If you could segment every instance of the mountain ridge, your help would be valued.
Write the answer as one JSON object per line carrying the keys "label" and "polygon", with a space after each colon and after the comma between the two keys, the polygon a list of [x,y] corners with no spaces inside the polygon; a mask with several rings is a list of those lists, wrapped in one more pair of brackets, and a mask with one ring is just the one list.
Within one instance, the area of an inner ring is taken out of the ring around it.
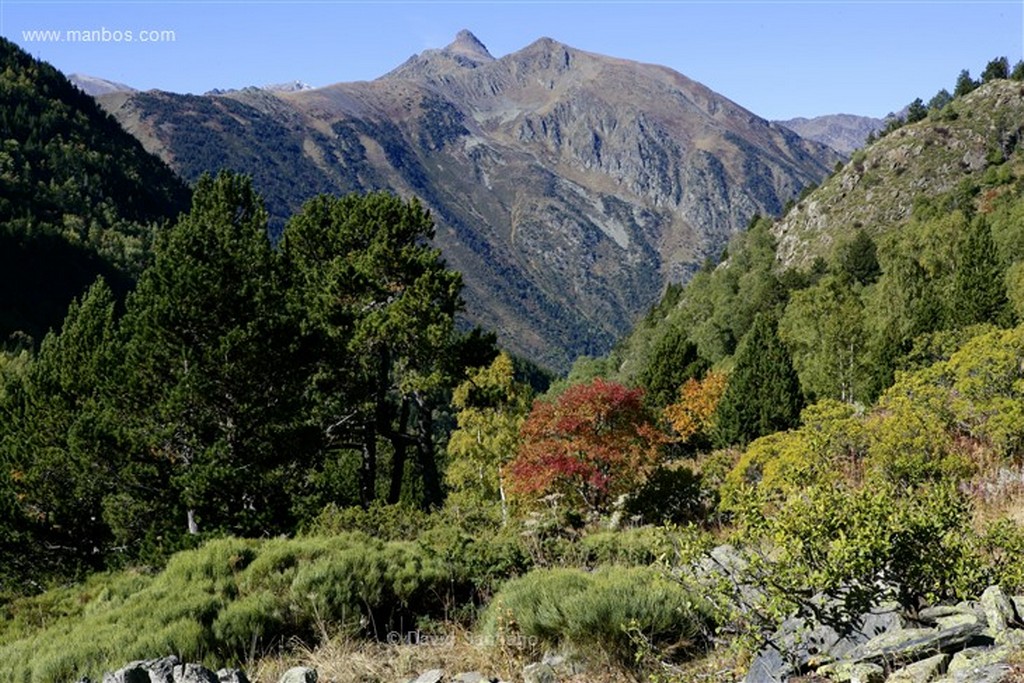
{"label": "mountain ridge", "polygon": [[252,173],[278,224],[314,193],[388,190],[420,197],[437,220],[437,243],[452,266],[464,274],[469,320],[495,331],[510,350],[562,371],[579,355],[604,353],[660,295],[667,283],[685,280],[707,256],[717,254],[729,236],[745,226],[753,214],[775,214],[805,186],[824,178],[840,157],[832,150],[767,121],[672,69],[584,52],[545,37],[496,60],[468,30],[443,49],[424,51],[377,79],[292,92],[240,91],[205,98],[152,92],[103,96],[100,100],[133,134],[190,180],[221,166]]}

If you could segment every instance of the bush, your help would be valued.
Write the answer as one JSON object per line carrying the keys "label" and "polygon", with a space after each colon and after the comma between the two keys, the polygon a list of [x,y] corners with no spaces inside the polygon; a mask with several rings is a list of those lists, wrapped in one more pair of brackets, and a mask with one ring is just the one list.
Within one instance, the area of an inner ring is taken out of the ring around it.
{"label": "bush", "polygon": [[639,517],[644,523],[653,524],[671,523],[682,524],[699,521],[705,517],[706,511],[705,501],[707,496],[702,485],[702,477],[686,467],[669,468],[661,467],[653,473],[639,490],[630,497],[626,505],[627,514]]}
{"label": "bush", "polygon": [[373,636],[420,617],[442,617],[449,606],[454,570],[415,542],[382,542],[359,533],[334,536],[258,541],[227,538],[211,542],[198,549],[176,554],[162,573],[149,577],[130,572],[98,576],[82,585],[11,603],[4,609],[8,618],[0,627],[0,680],[33,681],[71,680],[87,675],[95,677],[130,660],[157,657],[173,652],[186,659],[216,666],[235,665],[291,638],[311,639],[328,631],[360,632]]}
{"label": "bush", "polygon": [[[972,512],[968,499],[951,484],[937,484],[909,488],[884,484],[856,490],[842,485],[815,485],[782,501],[771,516],[764,516],[763,501],[756,495],[749,496],[745,505],[738,506],[737,517],[741,530],[734,541],[746,549],[750,576],[744,580],[761,588],[761,603],[753,607],[757,614],[770,616],[768,630],[795,613],[827,621],[839,627],[883,601],[896,599],[909,610],[945,599],[957,600],[977,596],[993,575],[970,525]],[[830,598],[824,610],[819,594]]]}
{"label": "bush", "polygon": [[609,566],[590,573],[574,569],[556,569],[536,570],[519,579],[511,581],[498,593],[484,615],[482,628],[487,635],[496,639],[518,638],[536,641],[538,645],[569,648],[585,653],[603,653],[625,665],[633,665],[637,645],[636,638],[641,637],[664,651],[680,654],[711,626],[710,608],[700,599],[656,568]]}

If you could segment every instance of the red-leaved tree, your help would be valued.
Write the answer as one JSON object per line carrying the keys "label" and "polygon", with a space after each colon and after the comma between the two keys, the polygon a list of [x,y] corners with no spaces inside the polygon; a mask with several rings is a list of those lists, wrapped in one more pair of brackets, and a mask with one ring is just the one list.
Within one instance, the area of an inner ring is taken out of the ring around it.
{"label": "red-leaved tree", "polygon": [[537,400],[521,429],[521,444],[515,460],[510,464],[508,472],[511,490],[520,494],[541,496],[559,492],[588,511],[604,512],[617,497],[638,487],[656,465],[660,456],[659,445],[663,438],[652,424],[643,404],[643,391],[598,378],[591,383],[574,385],[552,402]]}

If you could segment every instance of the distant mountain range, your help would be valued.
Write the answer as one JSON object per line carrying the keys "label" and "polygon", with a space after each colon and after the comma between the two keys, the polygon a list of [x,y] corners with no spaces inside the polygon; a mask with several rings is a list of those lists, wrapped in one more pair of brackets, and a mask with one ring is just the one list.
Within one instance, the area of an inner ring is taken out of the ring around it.
{"label": "distant mountain range", "polygon": [[870,133],[882,131],[886,124],[885,119],[845,114],[837,114],[806,118],[802,117],[775,122],[796,132],[802,137],[822,143],[846,155],[852,154],[856,149],[863,147]]}
{"label": "distant mountain range", "polygon": [[587,53],[546,38],[496,60],[476,37],[464,30],[446,48],[419,53],[391,72],[371,82],[343,83],[317,89],[250,89],[203,96],[127,91],[102,94],[99,101],[135,136],[188,180],[223,167],[250,173],[267,200],[276,228],[313,194],[389,189],[405,196],[417,195],[432,211],[438,227],[436,240],[451,265],[465,275],[468,319],[496,332],[506,348],[562,371],[580,354],[603,354],[660,295],[667,283],[685,280],[707,256],[717,257],[729,236],[744,227],[754,214],[776,214],[808,184],[822,181],[841,158],[833,149],[765,120],[669,68]]}

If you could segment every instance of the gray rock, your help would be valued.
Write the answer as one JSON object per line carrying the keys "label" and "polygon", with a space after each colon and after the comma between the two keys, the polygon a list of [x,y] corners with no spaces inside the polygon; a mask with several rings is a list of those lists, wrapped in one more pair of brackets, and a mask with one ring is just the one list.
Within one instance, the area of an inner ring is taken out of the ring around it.
{"label": "gray rock", "polygon": [[537,662],[524,667],[522,674],[523,678],[523,683],[555,683],[556,677],[553,667],[549,664],[542,662]]}
{"label": "gray rock", "polygon": [[444,671],[441,669],[435,669],[433,670],[429,670],[421,674],[414,681],[414,683],[441,683],[444,679]]}
{"label": "gray rock", "polygon": [[845,661],[820,667],[816,673],[826,675],[830,679],[842,683],[883,683],[886,678],[883,667],[873,663],[865,662],[853,662]]}
{"label": "gray rock", "polygon": [[1006,664],[991,664],[953,673],[935,681],[934,683],[1002,683],[1011,681],[1012,667]]}
{"label": "gray rock", "polygon": [[886,679],[886,683],[927,683],[943,672],[950,658],[948,654],[939,654],[928,658],[915,662],[895,671]]}
{"label": "gray rock", "polygon": [[250,683],[250,682],[245,673],[238,669],[226,669],[219,669],[216,673],[219,683]]}
{"label": "gray rock", "polygon": [[878,636],[856,647],[846,657],[855,661],[875,661],[880,660],[900,662],[912,661],[936,652],[963,647],[980,636],[985,628],[979,623],[959,625],[944,629],[907,629],[889,632]]}
{"label": "gray rock", "polygon": [[934,625],[938,623],[938,619],[967,614],[976,616],[974,610],[966,607],[962,604],[957,606],[949,605],[941,605],[933,606],[920,610],[917,616],[918,620],[922,622]]}
{"label": "gray rock", "polygon": [[936,625],[938,629],[947,629],[962,625],[976,624],[983,627],[986,625],[973,613],[964,613],[963,612],[937,618]]}
{"label": "gray rock", "polygon": [[279,683],[318,683],[318,674],[316,670],[308,667],[300,667],[292,667],[284,673],[279,680]]}
{"label": "gray rock", "polygon": [[182,663],[176,656],[172,655],[167,657],[149,660],[140,660],[131,662],[124,667],[114,672],[105,674],[101,683],[174,683],[173,671],[175,667]]}
{"label": "gray rock", "polygon": [[983,592],[980,600],[988,625],[990,634],[994,637],[1007,629],[1011,623],[1015,623],[1017,618],[1012,601],[1008,598],[999,586],[991,586]]}
{"label": "gray rock", "polygon": [[959,673],[1006,662],[1012,651],[1009,647],[998,646],[983,648],[969,648],[956,653],[953,657],[947,670],[948,674],[953,675]]}
{"label": "gray rock", "polygon": [[491,683],[491,679],[476,671],[471,672],[458,673],[453,679],[451,683]]}
{"label": "gray rock", "polygon": [[215,673],[198,664],[190,663],[186,663],[173,667],[173,683],[219,683],[219,679]]}
{"label": "gray rock", "polygon": [[840,633],[831,626],[809,624],[803,619],[794,617],[785,621],[773,638],[774,647],[765,648],[755,657],[745,679],[746,683],[779,682],[809,667],[813,668],[844,658],[851,650],[877,636],[901,629],[904,622],[896,604],[886,604],[878,607],[870,613],[862,616],[849,633]]}

